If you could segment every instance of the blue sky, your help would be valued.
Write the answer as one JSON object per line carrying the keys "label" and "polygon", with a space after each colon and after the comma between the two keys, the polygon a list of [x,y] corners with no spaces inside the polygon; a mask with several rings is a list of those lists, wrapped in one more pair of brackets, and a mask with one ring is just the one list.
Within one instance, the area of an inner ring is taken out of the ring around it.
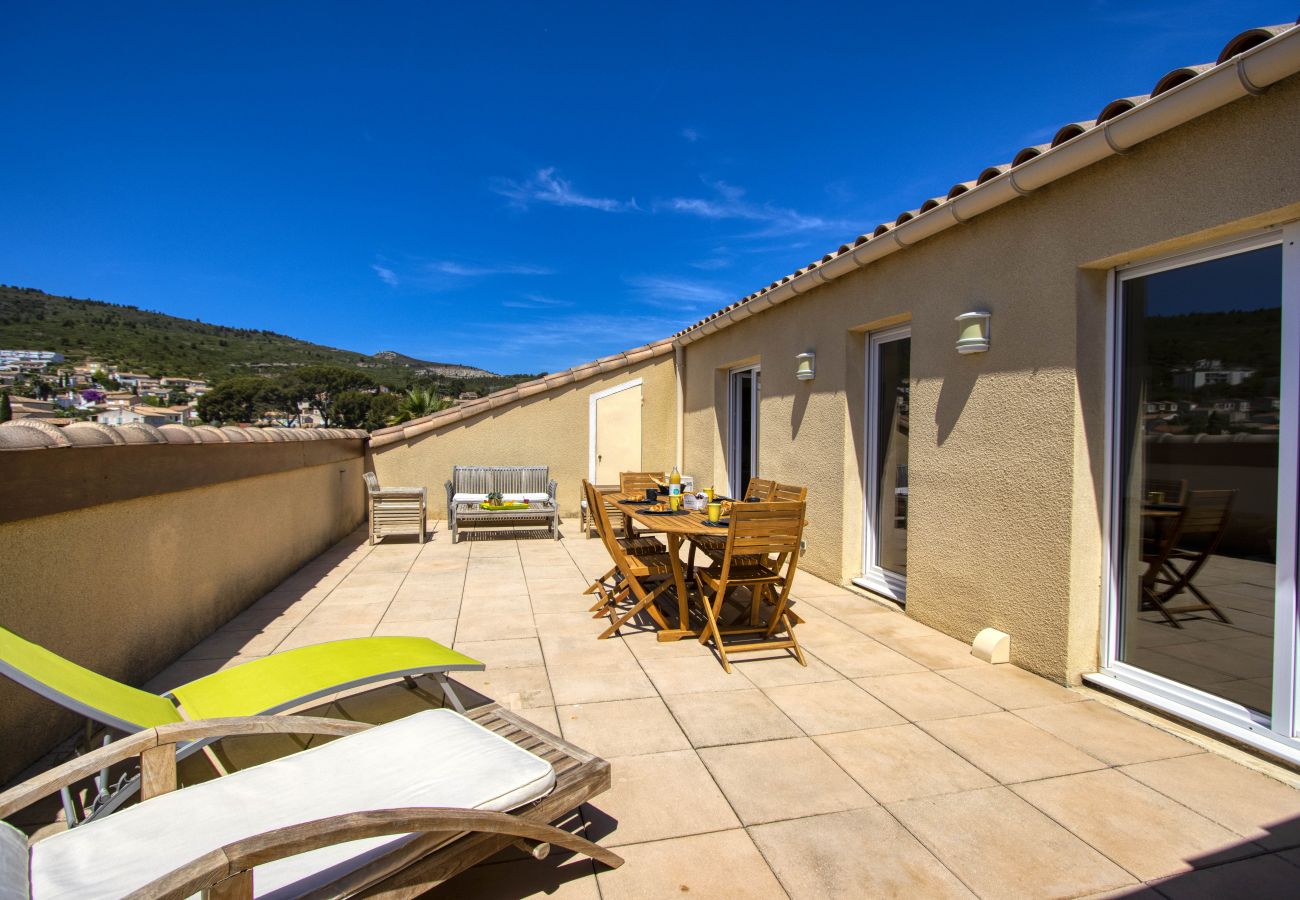
{"label": "blue sky", "polygon": [[1112,98],[1146,92],[1171,67],[1212,60],[1229,37],[1249,27],[1294,20],[1292,2],[1190,2],[1175,4],[834,4],[234,3],[9,3],[0,35],[0,282],[137,306],[222,324],[263,328],[366,353],[386,349],[508,372],[552,371],[665,336],[1029,145],[1047,140],[1065,122],[1091,118]]}

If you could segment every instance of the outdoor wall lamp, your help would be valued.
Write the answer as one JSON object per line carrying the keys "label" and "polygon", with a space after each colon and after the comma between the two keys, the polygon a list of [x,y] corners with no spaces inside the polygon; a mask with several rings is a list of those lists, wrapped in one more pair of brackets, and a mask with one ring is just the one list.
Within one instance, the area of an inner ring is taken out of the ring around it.
{"label": "outdoor wall lamp", "polygon": [[959,354],[969,354],[985,352],[989,349],[989,329],[991,312],[984,310],[977,310],[960,314],[955,319],[960,325],[960,332],[955,346]]}
{"label": "outdoor wall lamp", "polygon": [[806,381],[815,379],[815,353],[811,352],[800,353],[796,357],[797,366],[795,376],[798,380]]}

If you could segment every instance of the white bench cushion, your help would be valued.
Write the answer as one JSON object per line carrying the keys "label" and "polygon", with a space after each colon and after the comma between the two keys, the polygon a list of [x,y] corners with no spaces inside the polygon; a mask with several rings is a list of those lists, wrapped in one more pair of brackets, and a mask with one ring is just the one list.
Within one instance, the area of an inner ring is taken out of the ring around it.
{"label": "white bench cushion", "polygon": [[452,500],[453,503],[459,503],[463,502],[470,503],[480,503],[486,501],[487,497],[487,493],[476,493],[458,492],[453,495]]}
{"label": "white bench cushion", "polygon": [[[233,841],[289,825],[352,812],[400,807],[447,807],[508,811],[547,795],[556,783],[552,765],[451,710],[429,710],[296,754],[146,801],[41,841],[33,846],[31,865],[32,897],[120,897],[200,856]],[[258,867],[253,875],[257,897],[296,897],[351,870],[411,837],[395,835],[350,842],[314,851]]]}
{"label": "white bench cushion", "polygon": [[0,821],[0,900],[29,900],[29,865],[28,842],[25,834],[7,823]]}
{"label": "white bench cushion", "polygon": [[507,502],[540,502],[550,500],[550,495],[544,492],[535,492],[531,493],[503,493],[503,500]]}

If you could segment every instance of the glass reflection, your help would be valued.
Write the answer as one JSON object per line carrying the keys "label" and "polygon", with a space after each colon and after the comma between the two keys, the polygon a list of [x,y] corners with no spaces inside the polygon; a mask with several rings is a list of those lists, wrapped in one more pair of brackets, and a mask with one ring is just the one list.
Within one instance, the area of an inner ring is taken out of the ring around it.
{"label": "glass reflection", "polygon": [[1121,297],[1122,357],[1120,361],[1121,485],[1121,660],[1268,715],[1271,708],[1272,683],[1281,343],[1281,247],[1274,246],[1123,281]]}
{"label": "glass reflection", "polygon": [[906,576],[908,502],[908,429],[910,356],[910,337],[879,344],[878,352],[878,369],[876,380],[876,444],[875,453],[877,493],[875,515],[877,550],[877,564],[880,568]]}

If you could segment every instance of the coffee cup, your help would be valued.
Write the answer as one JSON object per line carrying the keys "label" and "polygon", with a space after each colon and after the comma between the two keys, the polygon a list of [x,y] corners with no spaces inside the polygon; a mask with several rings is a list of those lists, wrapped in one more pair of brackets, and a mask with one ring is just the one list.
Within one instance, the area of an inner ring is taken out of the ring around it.
{"label": "coffee cup", "polygon": [[710,502],[707,507],[707,517],[709,522],[716,523],[721,519],[721,514],[722,504],[718,502]]}
{"label": "coffee cup", "polygon": [[649,502],[657,502],[659,494],[657,488],[652,487],[645,489],[645,499]]}

